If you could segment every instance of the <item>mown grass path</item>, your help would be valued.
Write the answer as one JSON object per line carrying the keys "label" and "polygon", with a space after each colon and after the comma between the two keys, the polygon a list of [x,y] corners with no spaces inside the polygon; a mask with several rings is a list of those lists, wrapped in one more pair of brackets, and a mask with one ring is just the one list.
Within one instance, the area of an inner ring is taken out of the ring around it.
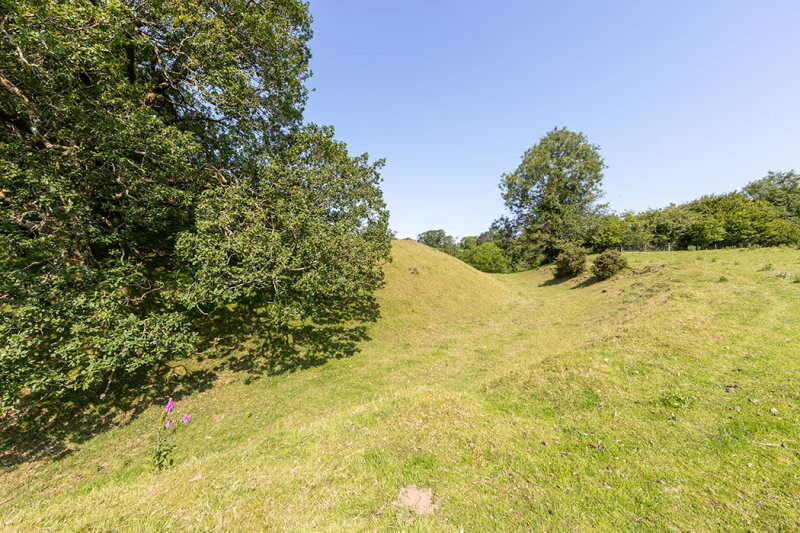
{"label": "mown grass path", "polygon": [[[60,460],[29,462],[6,470],[0,479],[0,526],[10,530],[245,530],[322,531],[739,530],[800,530],[800,438],[798,431],[800,396],[800,284],[780,273],[800,274],[800,252],[788,249],[627,254],[631,268],[612,280],[596,284],[588,275],[558,284],[548,269],[509,275],[484,275],[452,258],[410,241],[396,242],[393,263],[386,266],[387,284],[379,296],[382,318],[372,326],[359,354],[295,372],[253,379],[241,371],[222,374],[213,388],[186,397],[179,404],[194,416],[180,436],[175,468],[153,475],[146,464],[159,405],[125,425],[102,432]],[[402,487],[431,487],[440,505],[435,514],[424,517],[393,505]]]}

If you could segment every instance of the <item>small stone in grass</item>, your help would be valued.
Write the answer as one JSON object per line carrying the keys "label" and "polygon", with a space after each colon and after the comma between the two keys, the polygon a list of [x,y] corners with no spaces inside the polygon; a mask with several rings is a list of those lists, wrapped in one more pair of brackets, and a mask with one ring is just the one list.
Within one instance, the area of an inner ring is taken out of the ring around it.
{"label": "small stone in grass", "polygon": [[775,408],[771,408],[770,411],[773,415],[777,416],[779,413],[777,409]]}

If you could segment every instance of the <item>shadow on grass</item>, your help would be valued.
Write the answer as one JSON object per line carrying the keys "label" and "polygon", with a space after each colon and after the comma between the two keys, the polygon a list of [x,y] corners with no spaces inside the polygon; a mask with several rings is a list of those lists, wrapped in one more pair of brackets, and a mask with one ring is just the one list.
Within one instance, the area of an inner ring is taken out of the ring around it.
{"label": "shadow on grass", "polygon": [[554,277],[539,284],[539,287],[546,287],[560,285],[568,281],[573,278],[565,277]]}
{"label": "shadow on grass", "polygon": [[[560,278],[552,278],[543,282],[539,284],[539,287],[546,287],[560,285],[566,282],[573,280],[575,278],[564,277]],[[579,289],[587,287],[595,284],[600,281],[596,276],[591,276],[582,282],[570,288],[570,290]]]}
{"label": "shadow on grass", "polygon": [[[251,316],[246,320],[241,318],[223,321],[214,340],[218,342],[216,357],[221,361],[216,370],[223,371],[244,372],[248,374],[247,383],[263,375],[276,375],[319,366],[331,359],[338,359],[351,356],[359,351],[359,343],[370,340],[367,334],[367,323],[375,322],[380,317],[379,306],[372,296],[353,302],[337,302],[326,309],[317,312],[313,321],[285,326],[279,329],[271,328],[256,316]],[[244,338],[250,339],[247,343],[237,343]],[[232,330],[224,329],[232,325],[237,326]]]}
{"label": "shadow on grass", "polygon": [[320,366],[329,360],[352,356],[359,351],[358,344],[369,339],[366,324],[380,318],[379,307],[373,296],[347,302],[329,302],[327,308],[316,312],[314,322],[286,326],[277,331],[269,328],[267,319],[255,312],[249,313],[241,310],[196,323],[200,336],[197,352],[205,354],[196,361],[205,368],[188,368],[184,365],[162,366],[114,380],[103,395],[106,383],[97,390],[69,392],[15,420],[13,424],[0,427],[0,468],[7,468],[42,459],[59,459],[67,456],[80,444],[105,431],[131,422],[154,404],[165,404],[169,396],[177,401],[186,396],[210,389],[221,372],[245,372],[247,384],[264,375],[275,375]]}
{"label": "shadow on grass", "polygon": [[99,390],[69,392],[61,395],[57,400],[44,405],[19,418],[0,434],[0,467],[11,467],[19,464],[44,458],[59,459],[69,455],[77,445],[110,428],[129,423],[154,404],[166,404],[168,397],[179,400],[186,395],[205,390],[211,387],[216,376],[213,372],[206,370],[190,371],[181,366],[169,368],[163,366],[129,376],[124,381],[112,382],[105,395]]}
{"label": "shadow on grass", "polygon": [[588,287],[597,283],[601,280],[595,276],[591,276],[582,282],[571,288],[571,290],[584,288]]}

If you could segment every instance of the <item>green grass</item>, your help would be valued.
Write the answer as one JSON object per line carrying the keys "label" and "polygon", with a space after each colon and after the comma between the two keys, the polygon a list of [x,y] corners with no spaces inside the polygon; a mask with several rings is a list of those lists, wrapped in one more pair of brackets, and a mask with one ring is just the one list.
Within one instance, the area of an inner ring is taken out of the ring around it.
{"label": "green grass", "polygon": [[[127,418],[120,412],[115,423],[70,447],[60,458],[31,460],[4,468],[0,478],[0,527],[13,531],[76,530],[422,531],[637,530],[678,531],[741,530],[800,530],[800,409],[800,285],[778,273],[800,271],[800,252],[792,249],[734,250],[626,254],[630,267],[608,281],[596,282],[587,275],[556,283],[549,268],[507,275],[485,275],[446,255],[408,240],[394,244],[394,261],[386,267],[387,285],[378,295],[382,317],[369,328],[357,354],[301,370],[254,378],[246,371],[218,372],[213,387],[181,397],[177,408],[190,411],[194,419],[177,436],[176,467],[153,474],[148,461],[161,404]],[[442,504],[433,516],[420,516],[392,505],[403,486],[431,487]]]}

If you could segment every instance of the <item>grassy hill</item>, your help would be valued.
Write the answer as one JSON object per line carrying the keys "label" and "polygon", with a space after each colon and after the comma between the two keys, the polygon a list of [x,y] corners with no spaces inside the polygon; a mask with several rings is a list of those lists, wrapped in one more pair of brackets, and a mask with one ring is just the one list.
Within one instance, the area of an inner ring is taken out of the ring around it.
{"label": "grassy hill", "polygon": [[[800,530],[800,336],[800,282],[800,252],[792,249],[737,250],[628,254],[630,268],[608,281],[596,282],[587,275],[563,283],[553,280],[550,268],[503,276],[483,274],[449,256],[410,241],[398,241],[386,271],[386,286],[378,295],[381,316],[364,329],[340,330],[337,342],[322,343],[285,365],[274,365],[264,353],[252,350],[259,338],[211,348],[164,379],[176,389],[152,389],[150,406],[96,414],[88,428],[73,427],[58,433],[59,458],[7,455],[0,477],[0,527],[10,531],[65,530],[435,531],[624,530]],[[176,397],[179,413],[189,412],[193,420],[176,434],[175,467],[153,474],[149,462],[156,427],[167,395]],[[439,507],[433,515],[420,515],[394,504],[404,486],[431,488]],[[351,356],[326,359],[326,347],[343,356],[358,348]]]}

